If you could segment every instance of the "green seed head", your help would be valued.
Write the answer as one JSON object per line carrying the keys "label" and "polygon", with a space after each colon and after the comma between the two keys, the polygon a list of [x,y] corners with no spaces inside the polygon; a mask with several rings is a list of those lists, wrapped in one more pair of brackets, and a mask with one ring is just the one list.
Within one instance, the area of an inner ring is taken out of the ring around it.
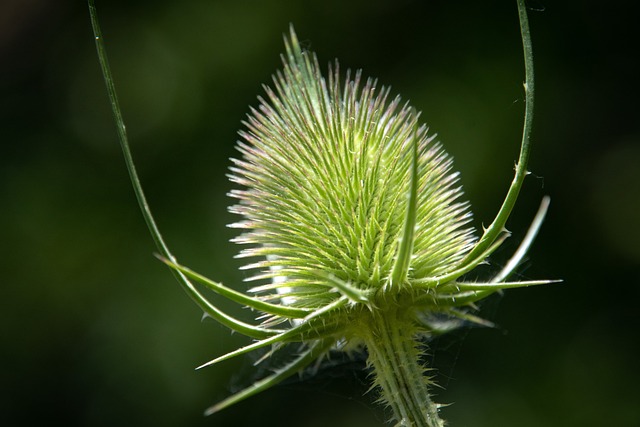
{"label": "green seed head", "polygon": [[[337,62],[324,78],[315,55],[302,49],[292,28],[283,59],[284,69],[273,78],[273,88],[265,87],[267,97],[248,115],[238,148],[243,158],[233,161],[231,180],[243,187],[230,193],[240,202],[230,210],[243,218],[232,226],[244,231],[235,241],[246,246],[238,256],[253,260],[244,268],[255,272],[248,280],[259,282],[251,290],[252,297],[233,297],[260,312],[260,325],[251,329],[239,324],[236,329],[262,340],[215,359],[207,365],[262,347],[291,342],[303,343],[305,349],[299,357],[271,376],[209,409],[212,413],[267,388],[298,371],[330,350],[365,346],[382,399],[390,406],[399,425],[438,426],[442,424],[428,391],[430,381],[419,362],[419,339],[439,331],[440,324],[431,320],[443,316],[487,324],[468,312],[474,303],[500,289],[544,283],[548,281],[503,282],[518,263],[536,233],[546,209],[545,203],[521,248],[503,270],[487,283],[468,283],[459,279],[485,260],[508,235],[503,226],[514,202],[508,196],[498,217],[478,240],[468,225],[472,216],[467,203],[461,200],[462,191],[450,157],[419,122],[419,113],[398,97],[389,99],[389,89],[377,86],[376,80],[363,80],[359,71],[342,79]],[[223,287],[171,262],[173,267],[219,292]],[[522,162],[514,186],[516,195],[527,165]],[[403,424],[403,420],[418,420]]]}
{"label": "green seed head", "polygon": [[[253,279],[272,279],[272,284],[252,289],[268,299],[285,301],[294,306],[316,309],[334,301],[340,294],[335,285],[336,280],[370,295],[387,292],[412,292],[413,278],[435,277],[449,272],[469,250],[474,241],[472,230],[465,227],[471,219],[467,204],[460,201],[462,192],[450,158],[419,123],[419,114],[398,97],[389,100],[389,89],[376,87],[376,80],[362,81],[360,71],[342,81],[337,63],[325,80],[314,54],[302,50],[292,29],[286,48],[283,71],[274,77],[274,89],[266,88],[267,99],[261,99],[260,106],[249,115],[239,148],[244,159],[234,161],[232,180],[247,188],[231,192],[241,202],[230,210],[243,216],[243,220],[233,225],[246,231],[236,242],[249,245],[239,256],[259,259],[246,267],[259,270]],[[401,274],[393,271],[400,261],[406,264]],[[413,229],[405,236],[408,219]],[[403,243],[413,247],[401,252]],[[414,166],[414,150],[418,151]]]}
{"label": "green seed head", "polygon": [[[546,199],[521,246],[505,267],[486,283],[469,283],[461,279],[494,252],[508,235],[504,227],[526,174],[529,137],[525,134],[515,179],[496,218],[478,239],[468,225],[472,218],[450,158],[419,123],[419,113],[398,98],[390,99],[388,90],[370,79],[363,82],[360,71],[341,78],[337,61],[324,78],[315,55],[302,49],[292,28],[280,72],[273,78],[273,88],[265,87],[266,95],[247,117],[239,148],[243,158],[233,161],[231,180],[242,187],[230,192],[239,202],[230,209],[243,218],[230,226],[243,230],[236,242],[246,246],[238,256],[252,260],[244,268],[254,272],[248,280],[258,282],[247,295],[212,281],[176,263],[168,250],[163,260],[175,270],[184,289],[208,315],[232,329],[258,340],[251,344],[209,361],[204,367],[260,348],[271,347],[266,357],[288,343],[302,343],[300,355],[269,376],[207,410],[214,413],[274,385],[332,351],[366,348],[380,399],[390,407],[399,426],[431,427],[444,425],[428,392],[432,383],[420,361],[420,341],[462,322],[438,322],[440,318],[490,324],[470,313],[474,303],[501,289],[546,283],[550,281],[506,282],[536,235],[549,203]],[[201,283],[217,293],[259,312],[257,325],[247,324],[220,311],[191,284],[190,279]]]}

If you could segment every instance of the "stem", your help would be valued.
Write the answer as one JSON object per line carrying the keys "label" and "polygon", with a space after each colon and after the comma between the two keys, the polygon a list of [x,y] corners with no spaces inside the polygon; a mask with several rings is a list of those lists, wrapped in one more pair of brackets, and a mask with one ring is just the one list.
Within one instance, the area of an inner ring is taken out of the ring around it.
{"label": "stem", "polygon": [[379,313],[372,313],[369,326],[371,333],[364,339],[369,355],[369,362],[376,377],[375,384],[381,388],[381,400],[389,405],[393,411],[398,427],[444,427],[444,421],[438,416],[438,405],[432,400],[428,390],[430,380],[424,375],[425,369],[420,363],[415,336],[415,327],[406,315],[406,311],[396,309]]}
{"label": "stem", "polygon": [[102,35],[97,16],[94,0],[89,0],[89,7],[91,20],[95,38],[96,46],[101,67],[109,98],[117,129],[119,140],[125,161],[139,206],[145,221],[156,246],[162,255],[174,263],[175,259],[168,248],[159,230],[151,212],[139,179],[133,160],[129,146],[127,134],[109,64],[105,49]]}
{"label": "stem", "polygon": [[526,9],[525,0],[517,0],[525,67],[525,81],[524,85],[525,95],[525,114],[523,130],[520,153],[514,178],[501,207],[495,218],[471,252],[470,251],[462,262],[464,264],[472,260],[492,244],[505,229],[505,225],[511,213],[523,184],[524,179],[528,173],[527,168],[530,150],[530,136],[533,122],[534,92],[534,76],[533,51]]}
{"label": "stem", "polygon": [[[144,219],[158,251],[161,255],[172,263],[177,264],[176,260],[166,244],[161,234],[149,207],[133,161],[125,126],[108,60],[98,19],[94,0],[88,0],[89,11],[99,60],[116,125],[119,140],[134,192]],[[269,330],[239,321],[221,311],[204,298],[184,274],[180,271],[172,269],[173,274],[190,298],[212,318],[233,330],[255,338],[264,338],[275,335],[277,331]]]}

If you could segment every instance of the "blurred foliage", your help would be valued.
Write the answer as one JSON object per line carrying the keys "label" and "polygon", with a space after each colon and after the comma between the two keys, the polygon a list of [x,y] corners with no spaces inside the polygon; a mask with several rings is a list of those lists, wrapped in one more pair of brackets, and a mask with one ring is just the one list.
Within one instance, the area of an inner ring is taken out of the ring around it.
{"label": "blurred foliage", "polygon": [[[366,426],[381,425],[386,415],[370,408],[365,375],[347,364],[323,370],[316,379],[288,383],[210,418],[201,417],[203,409],[252,379],[249,357],[194,373],[192,368],[243,343],[218,325],[199,321],[200,314],[152,254],[153,248],[128,183],[97,62],[86,6],[82,1],[10,0],[0,3],[0,264],[1,330],[0,424],[7,426],[51,424],[74,426],[152,425],[159,426]],[[522,124],[522,61],[515,2],[498,1],[255,1],[98,1],[98,8],[137,163],[158,223],[181,262],[228,284],[244,287],[231,239],[227,171],[242,120],[278,66],[283,34],[293,22],[302,41],[325,63],[339,57],[342,68],[361,68],[423,111],[423,117],[456,160],[479,227],[491,220],[511,179]],[[640,131],[638,127],[637,43],[634,16],[616,4],[572,1],[545,4],[532,0],[531,23],[537,69],[538,95],[530,176],[510,224],[514,250],[544,193],[553,196],[550,214],[522,272],[525,278],[564,278],[564,284],[508,292],[484,306],[481,314],[500,324],[499,328],[466,330],[433,343],[430,359],[439,368],[439,401],[456,403],[442,411],[452,426],[640,426],[637,355],[640,248]],[[509,255],[509,245],[493,264]]]}

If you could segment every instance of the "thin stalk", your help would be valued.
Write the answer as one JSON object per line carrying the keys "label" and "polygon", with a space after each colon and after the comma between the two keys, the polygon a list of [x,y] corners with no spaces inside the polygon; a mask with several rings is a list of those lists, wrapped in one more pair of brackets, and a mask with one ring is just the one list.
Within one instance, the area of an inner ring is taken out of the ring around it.
{"label": "thin stalk", "polygon": [[527,15],[525,0],[517,0],[524,57],[525,69],[525,81],[524,85],[525,95],[525,115],[520,153],[514,178],[503,203],[496,217],[473,249],[461,262],[465,264],[474,258],[492,244],[505,229],[505,225],[511,213],[523,184],[524,179],[528,173],[527,168],[530,151],[530,137],[533,123],[534,101],[535,88],[534,81],[533,51]]}
{"label": "thin stalk", "polygon": [[149,207],[136,170],[129,145],[127,134],[114,83],[103,40],[102,34],[97,17],[97,12],[95,7],[94,0],[88,0],[91,21],[95,38],[96,47],[112,111],[116,125],[120,144],[125,160],[126,165],[139,206],[145,221],[157,248],[163,256],[174,262],[176,261],[167,246],[159,230]]}
{"label": "thin stalk", "polygon": [[[158,228],[147,201],[134,164],[129,144],[126,130],[106,52],[101,31],[98,20],[94,0],[88,0],[89,10],[99,60],[118,133],[118,137],[132,185],[135,194],[142,214],[157,249],[163,257],[176,264],[176,259],[170,251],[163,238]],[[201,294],[182,272],[172,269],[173,274],[190,298],[210,317],[233,330],[255,338],[265,338],[276,334],[280,331],[264,329],[238,320],[222,312],[205,299]]]}

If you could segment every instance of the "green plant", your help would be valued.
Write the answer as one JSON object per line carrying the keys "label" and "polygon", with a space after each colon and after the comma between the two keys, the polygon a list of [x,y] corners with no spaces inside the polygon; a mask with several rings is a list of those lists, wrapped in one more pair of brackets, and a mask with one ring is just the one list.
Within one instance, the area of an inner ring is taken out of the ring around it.
{"label": "green plant", "polygon": [[[468,204],[461,201],[462,192],[450,157],[428,136],[426,127],[419,124],[419,113],[398,98],[389,101],[389,89],[377,89],[375,80],[363,82],[360,71],[342,79],[337,65],[323,78],[315,56],[301,48],[292,28],[285,44],[284,69],[274,77],[274,88],[248,118],[240,149],[244,158],[234,161],[231,179],[244,188],[231,193],[240,202],[230,209],[244,218],[234,226],[244,231],[235,241],[249,246],[240,256],[257,259],[246,268],[258,270],[253,279],[263,281],[247,294],[226,287],[180,265],[164,242],[146,202],[128,146],[127,137],[92,0],[88,0],[97,47],[126,162],[140,206],[159,251],[159,258],[168,265],[189,296],[212,318],[235,331],[255,339],[253,343],[208,362],[204,367],[261,348],[270,348],[267,357],[287,343],[303,344],[299,355],[276,372],[206,410],[208,415],[264,390],[304,368],[331,351],[365,347],[381,401],[390,407],[398,426],[431,427],[444,425],[430,394],[431,381],[419,359],[424,338],[441,332],[440,316],[487,324],[473,314],[474,303],[502,289],[549,283],[545,280],[513,282],[505,281],[519,263],[537,233],[549,203],[546,197],[522,244],[504,268],[485,283],[468,282],[462,278],[489,257],[510,234],[504,229],[527,172],[534,96],[532,51],[524,0],[518,0],[526,69],[526,109],[522,145],[514,179],[496,218],[478,239],[468,226],[470,215]],[[220,295],[259,312],[259,325],[249,324],[229,316],[207,300],[193,282],[197,282]]]}

